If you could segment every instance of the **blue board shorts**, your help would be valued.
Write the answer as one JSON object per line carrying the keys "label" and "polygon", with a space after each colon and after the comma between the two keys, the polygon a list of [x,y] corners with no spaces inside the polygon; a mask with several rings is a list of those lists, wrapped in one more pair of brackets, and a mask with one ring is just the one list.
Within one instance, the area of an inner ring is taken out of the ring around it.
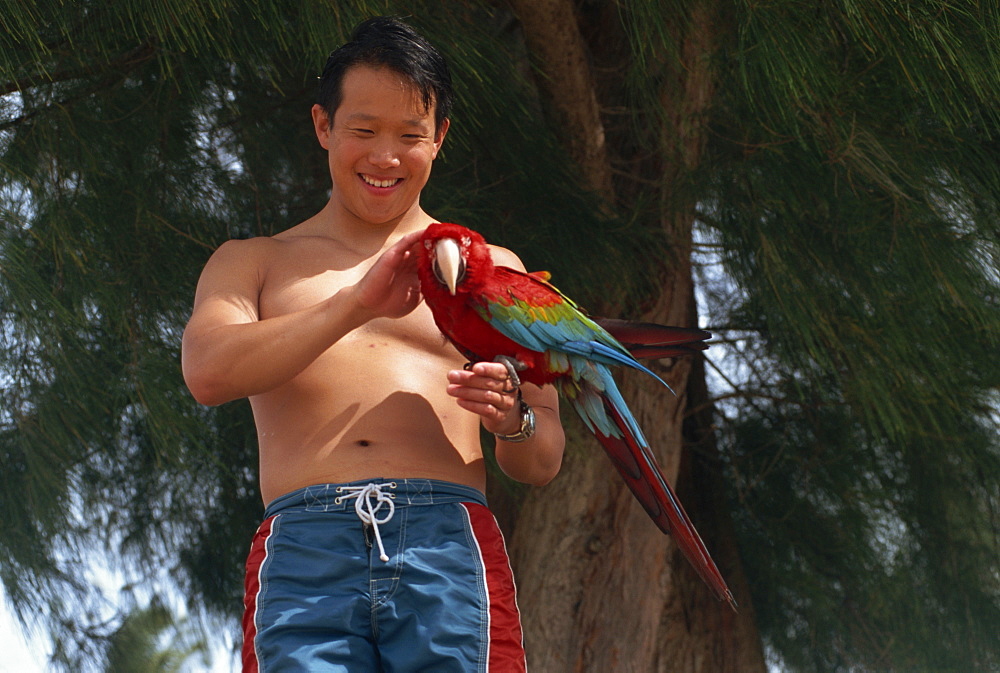
{"label": "blue board shorts", "polygon": [[265,518],[254,538],[246,564],[243,660],[243,673],[417,673],[521,673],[526,669],[513,577],[501,532],[480,491],[466,486],[434,480],[380,480],[341,484],[324,484],[303,488],[277,498],[266,509]]}

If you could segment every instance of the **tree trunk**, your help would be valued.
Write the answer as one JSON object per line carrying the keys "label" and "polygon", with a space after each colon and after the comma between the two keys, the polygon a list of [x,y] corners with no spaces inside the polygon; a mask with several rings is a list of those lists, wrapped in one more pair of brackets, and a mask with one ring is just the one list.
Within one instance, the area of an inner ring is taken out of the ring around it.
{"label": "tree trunk", "polygon": [[613,200],[612,175],[607,155],[604,127],[601,120],[595,85],[584,41],[577,26],[572,0],[512,0],[512,5],[523,29],[525,41],[537,68],[542,74],[539,88],[555,129],[566,147],[570,157],[581,170],[583,184],[601,196],[610,204]]}
{"label": "tree trunk", "polygon": [[[546,673],[634,672],[691,673],[749,673],[766,670],[752,605],[725,505],[717,464],[685,448],[683,430],[689,389],[705,402],[704,370],[700,363],[679,360],[656,366],[657,372],[680,394],[676,398],[638,375],[623,377],[622,392],[645,431],[666,477],[677,485],[680,496],[741,606],[738,613],[716,600],[672,542],[649,519],[589,434],[576,419],[567,417],[568,453],[560,476],[546,487],[529,491],[512,538],[511,549],[523,615],[530,667]],[[673,313],[679,302],[668,298],[643,318],[685,325]],[[712,420],[710,411],[692,419],[691,432],[706,435],[704,423]],[[681,277],[677,288],[663,296],[679,295],[691,285]],[[692,307],[689,291],[683,303]]]}
{"label": "tree trunk", "polygon": [[[685,449],[685,417],[690,389],[701,404],[707,399],[703,368],[688,359],[655,362],[651,366],[679,395],[675,397],[647,377],[632,374],[620,377],[622,392],[654,450],[666,479],[677,485],[687,508],[740,603],[739,614],[715,599],[668,537],[663,535],[643,511],[597,444],[570,410],[564,417],[569,443],[560,477],[544,488],[528,492],[511,540],[511,554],[518,582],[530,668],[547,673],[679,673],[743,673],[766,670],[749,596],[728,519],[718,472]],[[704,141],[703,117],[713,94],[711,55],[715,27],[707,4],[694,7],[679,33],[681,62],[672,67],[665,64],[661,98],[661,152],[652,159],[663,188],[659,222],[674,253],[654,270],[660,291],[640,318],[665,324],[690,325],[697,323],[689,252],[695,205],[673,190],[685,173],[698,165]],[[555,59],[552,49],[586,46],[569,0],[547,0],[543,3],[513,2],[540,71],[539,86],[546,87],[553,120],[568,134],[567,149],[577,161],[592,162],[583,172],[592,186],[611,198],[615,188],[602,188],[598,177],[606,173],[593,165],[597,154],[579,151],[595,138],[605,139],[603,121],[565,108],[600,100],[596,88],[584,92],[581,86],[596,87],[589,58],[577,54]],[[699,424],[712,422],[710,413],[691,418],[688,435],[711,439]],[[649,159],[625,162],[639,174],[635,182],[649,182]],[[609,29],[600,31],[604,54],[622,51],[606,41],[622,36]],[[575,113],[577,122],[569,127],[561,124]],[[605,94],[617,86],[604,84]]]}

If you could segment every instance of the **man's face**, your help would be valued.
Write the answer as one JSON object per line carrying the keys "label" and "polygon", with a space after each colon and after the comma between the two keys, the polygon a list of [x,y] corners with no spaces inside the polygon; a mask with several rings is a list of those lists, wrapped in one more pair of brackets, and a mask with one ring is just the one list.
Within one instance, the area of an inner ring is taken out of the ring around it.
{"label": "man's face", "polygon": [[447,120],[435,130],[434,108],[425,110],[419,92],[400,75],[389,69],[355,66],[347,71],[342,82],[342,98],[331,124],[320,106],[313,107],[313,118],[320,144],[328,150],[330,170],[333,182],[333,200],[340,205],[347,216],[368,224],[394,223],[419,209],[419,196],[430,175],[432,164],[442,144],[448,125]]}

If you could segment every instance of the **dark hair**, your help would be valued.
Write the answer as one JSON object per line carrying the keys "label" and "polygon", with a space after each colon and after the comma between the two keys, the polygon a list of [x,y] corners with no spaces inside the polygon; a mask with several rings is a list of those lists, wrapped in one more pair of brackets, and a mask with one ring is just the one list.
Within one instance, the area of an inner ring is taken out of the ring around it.
{"label": "dark hair", "polygon": [[443,56],[424,38],[407,24],[393,17],[374,17],[358,25],[349,41],[330,54],[320,79],[317,101],[326,111],[331,121],[342,100],[342,82],[347,70],[354,66],[386,67],[406,77],[421,94],[425,110],[435,106],[435,128],[440,129],[444,120],[449,117],[454,97],[449,68]]}

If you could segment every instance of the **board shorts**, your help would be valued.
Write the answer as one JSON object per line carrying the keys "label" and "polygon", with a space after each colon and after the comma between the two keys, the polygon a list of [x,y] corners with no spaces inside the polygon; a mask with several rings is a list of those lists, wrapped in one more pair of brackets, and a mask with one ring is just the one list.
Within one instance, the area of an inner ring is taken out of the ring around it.
{"label": "board shorts", "polygon": [[523,673],[526,667],[514,582],[503,537],[481,491],[462,485],[426,479],[381,480],[309,486],[276,498],[266,509],[265,518],[254,537],[246,564],[243,660],[243,673],[418,673]]}

